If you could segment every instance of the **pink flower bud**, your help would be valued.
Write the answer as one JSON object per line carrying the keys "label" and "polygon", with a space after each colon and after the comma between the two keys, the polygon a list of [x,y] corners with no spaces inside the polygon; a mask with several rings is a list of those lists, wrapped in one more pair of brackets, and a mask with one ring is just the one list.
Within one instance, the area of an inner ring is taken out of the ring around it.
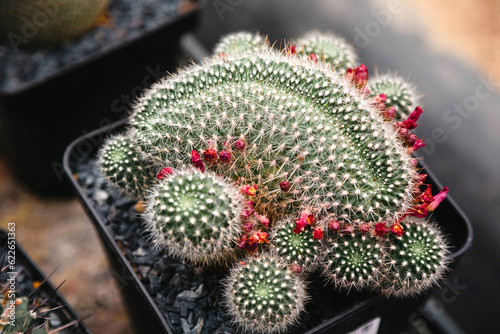
{"label": "pink flower bud", "polygon": [[159,179],[163,179],[169,175],[171,175],[173,173],[172,168],[168,167],[165,167],[167,168],[163,168],[157,175],[156,178]]}

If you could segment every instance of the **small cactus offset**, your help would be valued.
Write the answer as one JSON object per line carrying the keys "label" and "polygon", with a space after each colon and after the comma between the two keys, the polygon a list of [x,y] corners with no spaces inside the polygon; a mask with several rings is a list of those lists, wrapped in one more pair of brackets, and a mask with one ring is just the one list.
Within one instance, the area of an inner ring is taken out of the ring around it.
{"label": "small cactus offset", "polygon": [[265,50],[269,48],[266,38],[258,33],[253,33],[242,31],[225,35],[216,45],[214,49],[214,55],[224,55],[236,53],[241,53],[247,51],[258,51]]}
{"label": "small cactus offset", "polygon": [[342,71],[355,66],[357,63],[357,55],[353,46],[348,43],[344,38],[335,35],[331,33],[323,33],[314,31],[301,36],[296,43],[297,45],[297,52],[299,55],[303,54],[314,60],[319,60],[323,62],[328,63]]}
{"label": "small cactus offset", "polygon": [[420,103],[420,97],[415,87],[400,76],[388,74],[377,76],[370,80],[367,86],[372,96],[378,96],[382,94],[384,95],[384,102],[387,107],[395,107],[395,119],[399,121],[407,118],[410,114]]}
{"label": "small cactus offset", "polygon": [[205,263],[224,262],[234,256],[234,248],[242,229],[240,217],[244,208],[244,199],[237,189],[212,173],[204,173],[194,170],[187,170],[178,172],[163,179],[153,189],[147,200],[146,220],[151,231],[154,244],[158,247],[167,251],[173,256],[197,263]]}
{"label": "small cactus offset", "polygon": [[108,140],[99,153],[99,164],[102,173],[106,179],[127,193],[138,198],[143,198],[146,194],[146,190],[151,187],[155,174],[155,168],[151,166],[145,165],[141,156],[138,145],[129,136],[123,135],[116,135]]}
{"label": "small cactus offset", "polygon": [[324,243],[326,250],[324,262],[324,270],[323,274],[338,287],[345,288],[354,288],[358,290],[377,284],[380,276],[381,266],[381,246],[377,239],[368,233],[354,232],[346,234],[340,234]]}
{"label": "small cactus offset", "polygon": [[301,276],[295,275],[286,263],[279,258],[268,254],[263,254],[258,258],[250,257],[236,265],[230,272],[229,276],[224,280],[223,302],[231,315],[236,326],[241,327],[245,332],[260,333],[284,333],[289,327],[297,322],[306,302],[309,298],[305,290],[306,284]]}
{"label": "small cactus offset", "polygon": [[405,218],[402,224],[405,229],[405,233],[400,236],[392,234],[388,236],[387,244],[384,248],[384,277],[381,283],[382,292],[386,295],[407,296],[417,295],[430,287],[443,277],[448,261],[447,257],[449,253],[444,237],[434,223],[427,222],[423,219],[414,217]]}
{"label": "small cactus offset", "polygon": [[448,188],[433,196],[429,185],[422,191],[426,177],[418,168],[412,153],[426,144],[412,132],[422,112],[414,89],[399,78],[382,77],[370,85],[366,65],[355,67],[356,55],[343,39],[330,34],[310,33],[282,50],[274,50],[261,35],[241,32],[226,37],[217,45],[214,56],[199,65],[193,65],[154,84],[134,106],[126,136],[118,135],[108,140],[100,152],[101,171],[112,183],[147,203],[144,218],[154,244],[174,257],[202,264],[235,262],[238,248],[252,254],[234,266],[224,284],[224,302],[236,325],[249,332],[264,333],[284,332],[298,320],[307,298],[302,271],[309,273],[320,267],[327,278],[339,289],[377,289],[386,295],[407,296],[422,291],[443,275],[448,256],[442,237],[435,227],[421,219],[433,211],[446,196]]}

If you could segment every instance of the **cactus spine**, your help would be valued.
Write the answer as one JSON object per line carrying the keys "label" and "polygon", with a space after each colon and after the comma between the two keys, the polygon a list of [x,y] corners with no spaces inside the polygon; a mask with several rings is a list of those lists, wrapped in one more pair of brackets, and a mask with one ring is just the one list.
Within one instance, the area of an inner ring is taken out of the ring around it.
{"label": "cactus spine", "polygon": [[262,36],[258,33],[253,33],[242,31],[228,34],[221,38],[214,48],[214,55],[224,55],[236,53],[241,53],[247,51],[256,51],[265,50],[269,48],[266,42],[266,38]]}

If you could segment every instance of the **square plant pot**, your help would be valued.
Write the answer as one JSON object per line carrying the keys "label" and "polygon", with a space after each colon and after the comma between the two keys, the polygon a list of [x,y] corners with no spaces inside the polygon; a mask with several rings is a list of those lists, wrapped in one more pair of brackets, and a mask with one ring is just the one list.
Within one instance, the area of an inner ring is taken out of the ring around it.
{"label": "square plant pot", "polygon": [[[148,237],[134,207],[135,201],[107,188],[105,182],[100,179],[95,164],[96,153],[106,138],[125,129],[126,120],[114,124],[83,136],[76,140],[67,148],[64,158],[64,166],[66,174],[101,238],[114,271],[120,274],[118,280],[129,310],[138,332],[177,333],[187,330],[204,333],[240,333],[238,329],[230,327],[230,323],[217,298],[219,287],[218,280],[223,277],[224,270],[203,269],[171,259],[157,251],[148,247]],[[397,333],[408,327],[408,319],[428,297],[430,292],[408,299],[388,298],[368,292],[340,292],[320,279],[315,279],[310,286],[311,298],[308,304],[299,325],[290,329],[289,333],[345,333],[365,327],[378,328],[381,333]],[[438,222],[450,245],[452,262],[450,268],[456,266],[461,256],[471,247],[472,233],[470,222],[449,196],[439,206],[432,218]],[[443,188],[427,168],[428,180],[434,192]],[[179,297],[187,289],[197,295],[189,300]]]}
{"label": "square plant pot", "polygon": [[[177,65],[176,56],[180,34],[194,27],[199,13],[204,4],[204,0],[181,0],[170,2],[186,5],[174,15],[166,16],[121,38],[113,39],[113,43],[79,56],[69,55],[76,58],[63,64],[54,64],[52,70],[14,86],[0,85],[0,149],[14,175],[31,189],[45,195],[57,195],[70,194],[71,190],[63,180],[63,168],[60,162],[66,146],[80,134],[113,122],[125,116],[129,103],[147,87],[166,72],[174,70]],[[19,66],[30,75],[30,70],[25,68],[28,61],[24,61],[16,54],[10,58],[12,63],[3,63],[5,71],[10,71]],[[40,56],[36,49],[26,49],[23,55],[26,59],[33,59]],[[78,48],[79,43],[88,43],[84,37],[66,47]],[[5,47],[0,44],[0,52],[5,52]],[[58,58],[53,61],[63,61]]]}
{"label": "square plant pot", "polygon": [[[0,229],[0,263],[2,263],[2,285],[4,285],[11,276],[15,274],[15,298],[28,297],[28,301],[33,305],[40,303],[47,299],[43,307],[54,309],[54,310],[43,316],[49,319],[50,330],[67,325],[69,326],[56,332],[62,334],[89,334],[91,333],[64,298],[49,280],[49,278],[43,273],[19,244],[15,240],[15,231],[9,231]],[[10,261],[15,261],[14,268],[10,268]],[[11,292],[2,291],[7,294]],[[42,323],[38,320],[38,324]]]}

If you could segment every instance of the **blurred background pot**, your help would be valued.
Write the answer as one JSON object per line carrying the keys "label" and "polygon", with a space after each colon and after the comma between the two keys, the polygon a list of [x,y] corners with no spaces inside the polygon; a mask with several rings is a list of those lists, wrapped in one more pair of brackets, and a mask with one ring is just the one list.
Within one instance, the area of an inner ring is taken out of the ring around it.
{"label": "blurred background pot", "polygon": [[75,38],[89,29],[94,27],[100,16],[103,15],[111,0],[7,0],[3,0],[1,5],[0,16],[0,33],[11,41],[15,39],[28,39],[37,45],[48,43],[56,43]]}

